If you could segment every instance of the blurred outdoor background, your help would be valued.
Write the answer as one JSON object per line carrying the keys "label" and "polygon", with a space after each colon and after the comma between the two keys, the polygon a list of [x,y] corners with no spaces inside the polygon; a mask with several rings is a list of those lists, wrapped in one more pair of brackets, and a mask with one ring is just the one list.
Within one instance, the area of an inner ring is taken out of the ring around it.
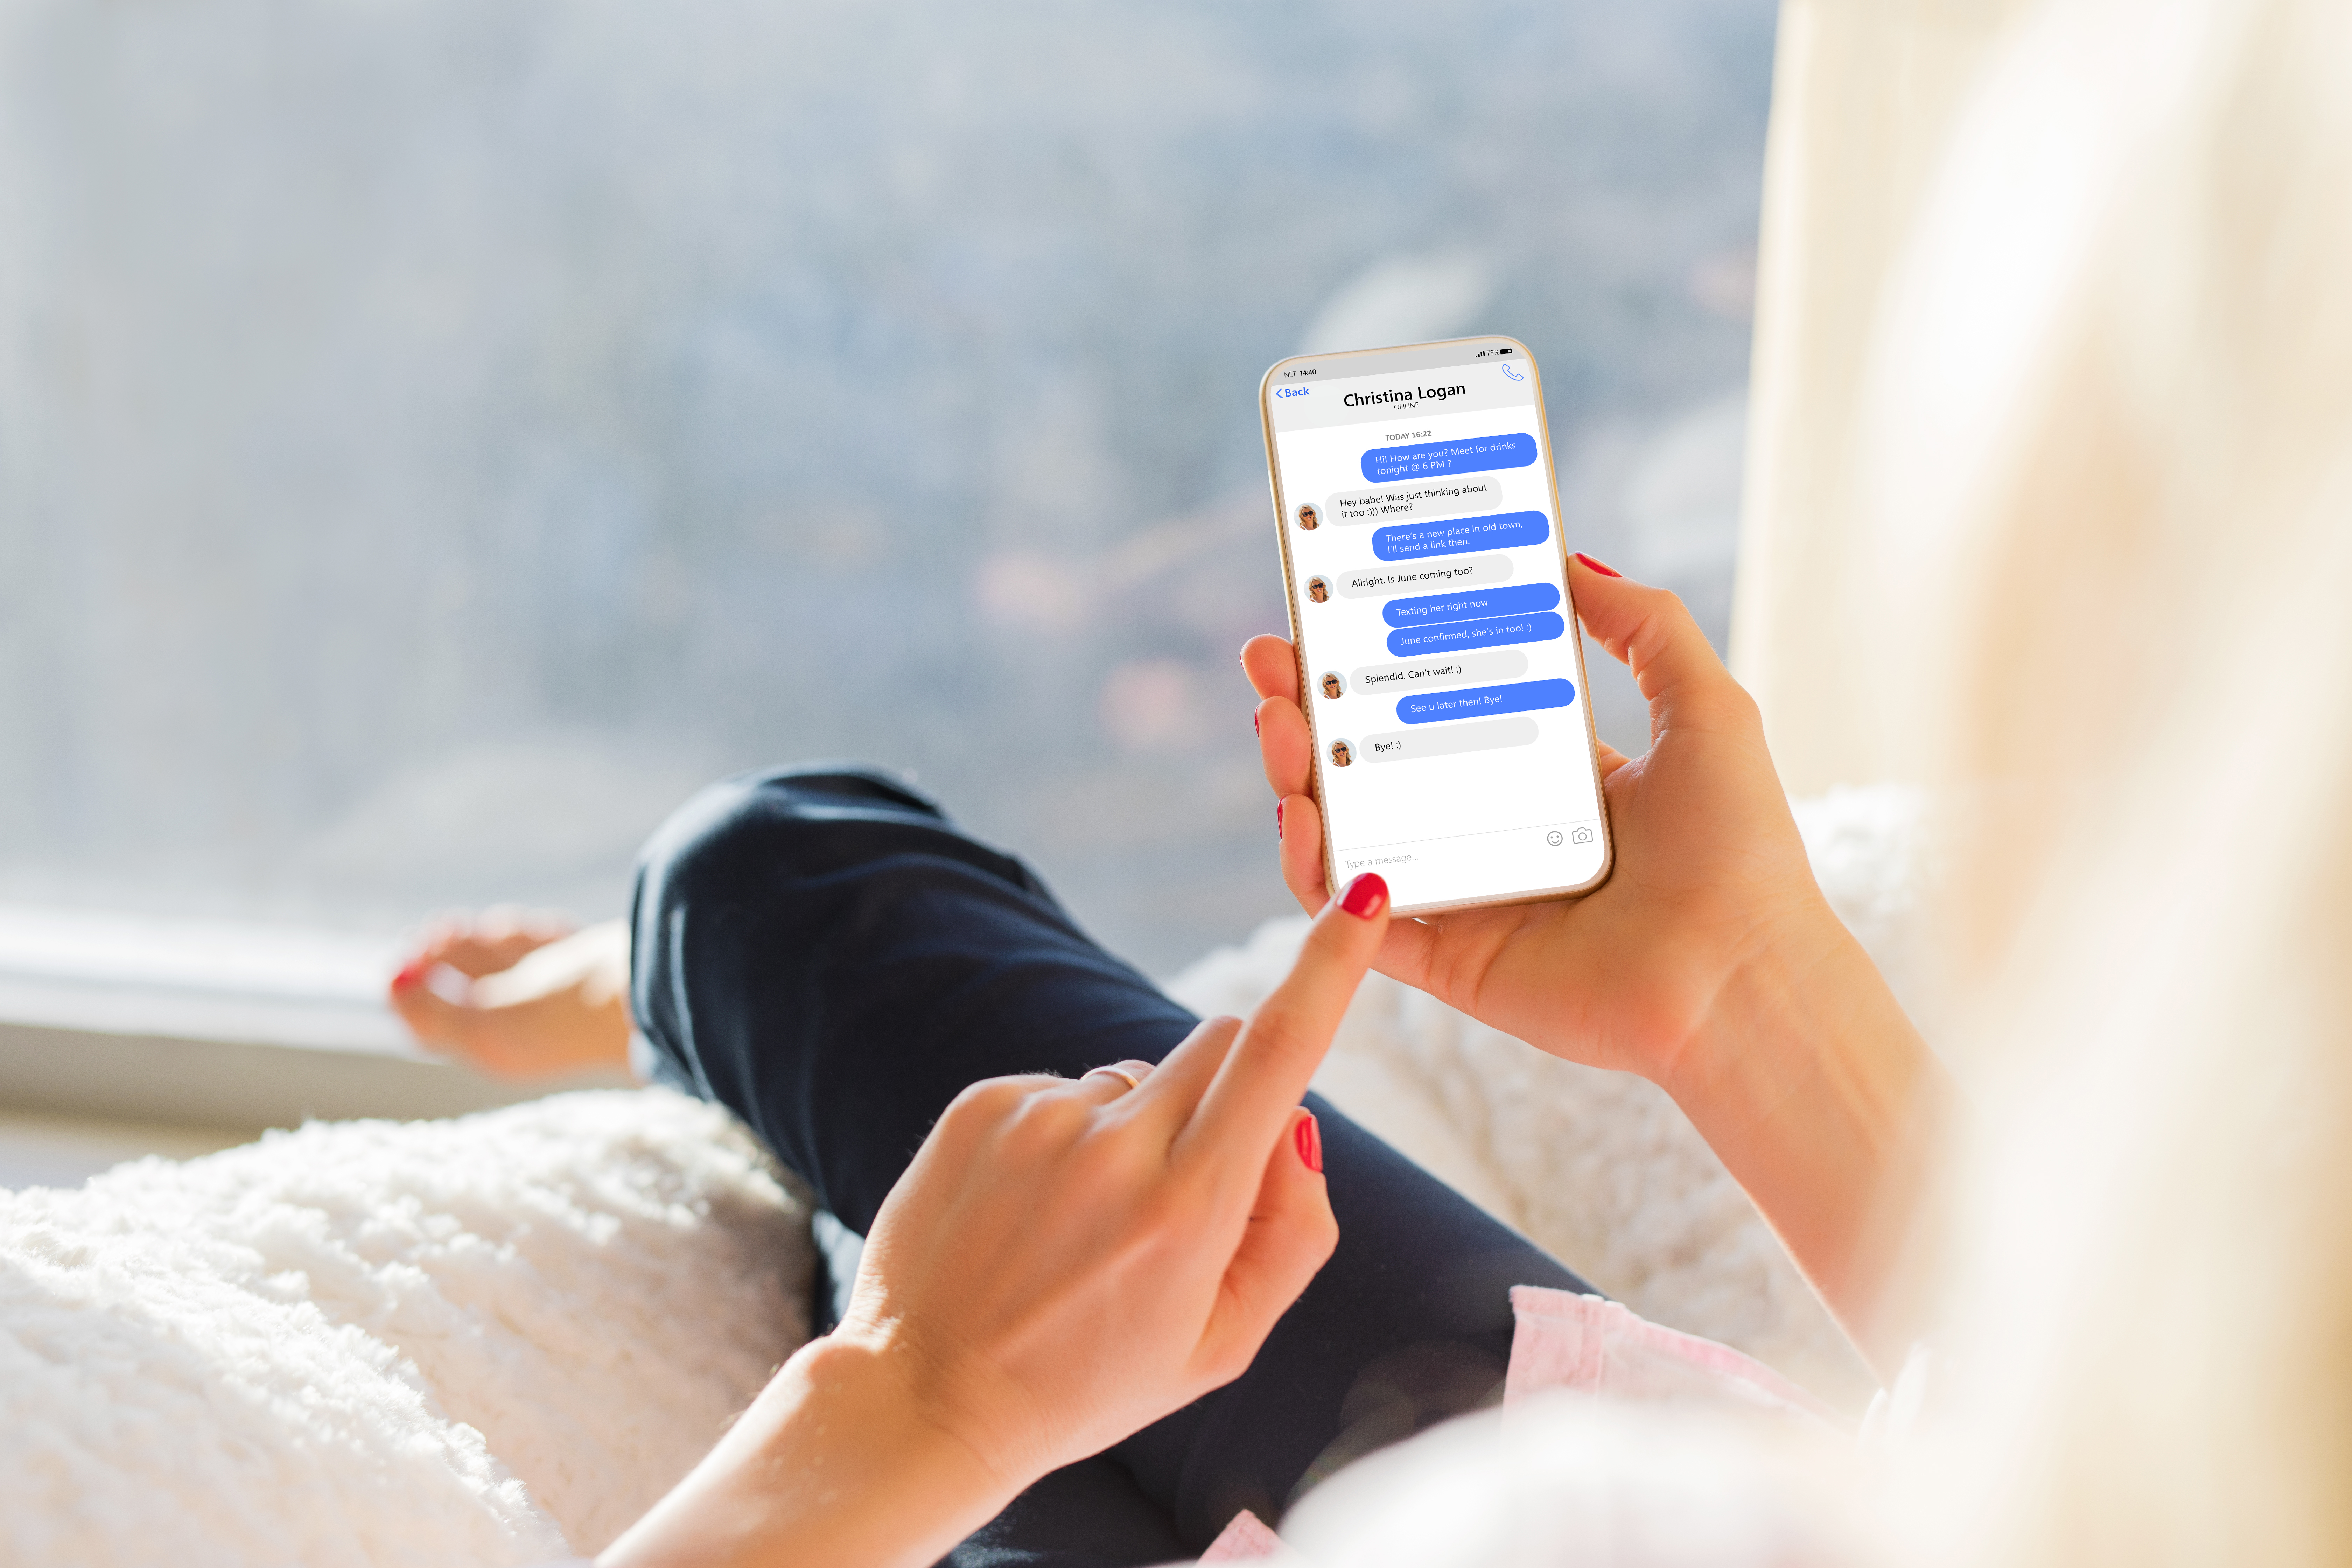
{"label": "blurred outdoor background", "polygon": [[[1255,394],[1263,369],[1286,353],[1499,331],[1528,341],[1545,370],[1570,543],[1684,593],[1721,645],[1728,608],[1773,8],[1768,0],[1420,4],[782,4],[776,0],[13,0],[0,10],[0,904],[391,933],[436,907],[507,899],[619,913],[635,845],[699,782],[769,761],[845,754],[909,769],[971,826],[1028,856],[1098,936],[1160,974],[1286,908],[1235,650],[1247,635],[1284,627]],[[1639,750],[1647,730],[1628,681],[1593,668],[1603,733]]]}

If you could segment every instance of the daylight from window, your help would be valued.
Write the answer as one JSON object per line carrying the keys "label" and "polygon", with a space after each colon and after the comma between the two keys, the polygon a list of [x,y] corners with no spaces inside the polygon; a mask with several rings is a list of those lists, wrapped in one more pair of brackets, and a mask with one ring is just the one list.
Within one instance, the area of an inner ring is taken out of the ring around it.
{"label": "daylight from window", "polygon": [[[23,0],[0,24],[0,905],[389,934],[437,907],[506,900],[618,914],[636,843],[700,782],[771,761],[853,755],[909,771],[972,827],[1026,856],[1106,942],[1160,974],[1287,908],[1235,649],[1285,622],[1255,390],[1285,354],[1491,331],[1523,339],[1543,365],[1568,542],[1682,592],[1720,645],[1728,612],[1772,10],[1764,0],[1430,5],[777,5],[769,0],[423,0],[364,5],[303,0]],[[1593,699],[1605,737],[1637,750],[1647,730],[1628,682],[1596,661]]]}

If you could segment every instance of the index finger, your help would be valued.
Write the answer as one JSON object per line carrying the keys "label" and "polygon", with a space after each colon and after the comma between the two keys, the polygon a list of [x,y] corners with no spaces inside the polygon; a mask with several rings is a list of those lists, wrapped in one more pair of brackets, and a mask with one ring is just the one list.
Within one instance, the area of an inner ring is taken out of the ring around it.
{"label": "index finger", "polygon": [[1356,878],[1317,918],[1288,977],[1257,1008],[1236,1038],[1171,1152],[1174,1162],[1201,1162],[1255,1190],[1266,1152],[1286,1128],[1389,927],[1390,895],[1385,880],[1369,871]]}

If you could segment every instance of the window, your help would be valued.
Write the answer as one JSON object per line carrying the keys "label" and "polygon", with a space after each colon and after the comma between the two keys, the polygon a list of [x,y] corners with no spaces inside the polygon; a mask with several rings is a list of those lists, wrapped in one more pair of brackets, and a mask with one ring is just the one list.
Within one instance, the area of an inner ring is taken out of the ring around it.
{"label": "window", "polygon": [[[1719,637],[1726,618],[1773,6],[1760,0],[1569,4],[780,6],[764,0],[427,0],[385,7],[293,0],[29,0],[0,26],[0,901],[391,931],[437,906],[508,899],[617,913],[635,842],[700,781],[776,759],[852,754],[913,770],[967,822],[1030,857],[1100,936],[1162,973],[1285,907],[1234,649],[1283,624],[1254,393],[1264,366],[1294,350],[1507,330],[1542,357],[1573,543],[1683,590]],[[1595,700],[1622,745],[1646,733],[1624,689],[1603,682]]]}

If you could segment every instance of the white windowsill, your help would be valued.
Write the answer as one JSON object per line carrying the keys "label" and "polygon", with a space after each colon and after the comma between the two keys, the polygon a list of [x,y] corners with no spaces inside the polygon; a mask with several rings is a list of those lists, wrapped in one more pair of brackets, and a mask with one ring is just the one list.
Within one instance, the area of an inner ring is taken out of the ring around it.
{"label": "white windowsill", "polygon": [[180,1037],[415,1057],[405,1033],[382,1005],[383,985],[397,960],[392,944],[333,933],[258,925],[154,919],[102,912],[0,905],[0,1021],[120,1034],[160,1034]]}
{"label": "white windowsill", "polygon": [[225,1142],[310,1119],[445,1116],[513,1102],[559,1089],[626,1082],[615,1074],[551,1083],[504,1083],[419,1053],[381,999],[396,954],[389,943],[301,929],[0,905],[0,1115],[95,1120],[114,1125],[116,1148],[129,1125],[188,1129],[194,1143]]}

